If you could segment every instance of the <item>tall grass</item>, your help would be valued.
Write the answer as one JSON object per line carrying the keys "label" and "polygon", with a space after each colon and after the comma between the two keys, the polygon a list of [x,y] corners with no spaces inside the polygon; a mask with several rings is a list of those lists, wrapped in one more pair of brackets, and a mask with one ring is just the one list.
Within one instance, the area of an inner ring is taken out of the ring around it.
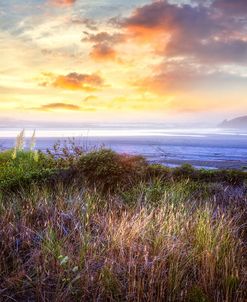
{"label": "tall grass", "polygon": [[[0,153],[0,301],[69,301],[145,301],[236,302],[243,302],[247,300],[246,255],[247,233],[246,223],[247,219],[246,173],[233,171],[198,171],[187,165],[180,168],[171,169],[155,165],[150,165],[141,157],[134,157],[118,154],[110,150],[103,149],[86,152],[72,144],[72,150],[68,147],[55,146],[53,151],[45,153],[38,152],[36,157],[33,148],[35,141],[35,132],[31,141],[29,151],[23,151],[24,132],[17,138],[16,149],[16,156],[12,157],[12,150]],[[59,158],[57,153],[63,152]]]}
{"label": "tall grass", "polygon": [[[237,210],[238,202],[235,203],[235,211],[222,206],[218,196],[211,197],[203,202],[195,203],[196,195],[190,205],[187,196],[181,196],[179,201],[171,198],[170,188],[164,189],[159,199],[147,193],[146,198],[150,198],[150,203],[126,203],[121,194],[102,195],[96,190],[71,185],[69,188],[59,184],[54,188],[33,186],[27,191],[13,195],[1,200],[0,209],[0,296],[3,301],[195,301],[246,301],[246,240],[245,227],[246,209]],[[149,192],[150,184],[142,192]],[[185,187],[188,183],[180,186]]]}

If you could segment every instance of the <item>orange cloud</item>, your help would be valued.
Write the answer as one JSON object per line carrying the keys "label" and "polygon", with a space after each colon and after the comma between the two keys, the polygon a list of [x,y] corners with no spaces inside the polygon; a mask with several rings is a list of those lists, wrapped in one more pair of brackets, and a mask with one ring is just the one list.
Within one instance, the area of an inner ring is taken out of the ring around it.
{"label": "orange cloud", "polygon": [[80,107],[76,105],[64,103],[52,103],[44,105],[43,105],[38,108],[38,110],[46,111],[53,110],[74,110],[72,111],[80,110]]}
{"label": "orange cloud", "polygon": [[46,81],[41,84],[44,86],[51,86],[68,90],[76,90],[93,91],[98,90],[103,84],[103,80],[99,75],[95,74],[80,74],[75,72],[64,75],[56,75],[58,76],[48,73],[44,74],[45,78],[46,76]]}
{"label": "orange cloud", "polygon": [[86,32],[85,31],[86,37],[82,39],[82,41],[89,42],[100,43],[104,43],[115,44],[125,42],[126,38],[124,34],[120,33],[109,34],[108,32],[100,32],[96,34],[89,34]]}
{"label": "orange cloud", "polygon": [[77,0],[51,0],[52,4],[60,6],[60,5],[62,6],[66,6],[74,4],[76,1]]}
{"label": "orange cloud", "polygon": [[100,43],[94,45],[90,54],[90,56],[94,59],[99,61],[104,60],[115,60],[117,55],[115,50],[109,45],[106,43]]}
{"label": "orange cloud", "polygon": [[126,41],[126,37],[124,34],[120,33],[115,33],[111,34],[107,32],[100,32],[96,34],[90,34],[86,32],[83,33],[87,36],[82,39],[82,42],[90,42],[94,43],[90,56],[94,59],[99,61],[104,60],[114,60],[117,58],[117,54],[115,48],[114,50],[115,45],[122,43]]}
{"label": "orange cloud", "polygon": [[135,40],[136,42],[153,44],[156,40],[159,45],[161,40],[163,48],[166,45],[164,41],[168,40],[171,34],[171,29],[161,27],[151,28],[136,25],[127,25],[126,27],[127,33],[129,38]]}
{"label": "orange cloud", "polygon": [[176,12],[177,7],[169,4],[165,1],[160,1],[140,7],[134,10],[131,16],[121,21],[115,21],[120,22],[120,26],[126,29],[128,37],[129,37],[138,41],[151,43],[154,39],[159,38],[159,44],[161,41],[164,45],[164,39],[161,39],[161,37],[169,37],[173,32],[177,30],[178,23],[173,19]]}

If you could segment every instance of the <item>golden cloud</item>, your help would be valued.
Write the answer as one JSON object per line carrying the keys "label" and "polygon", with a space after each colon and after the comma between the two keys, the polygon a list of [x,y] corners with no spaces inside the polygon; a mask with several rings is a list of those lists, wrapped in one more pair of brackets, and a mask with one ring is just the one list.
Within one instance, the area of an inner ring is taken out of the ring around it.
{"label": "golden cloud", "polygon": [[74,72],[66,75],[54,75],[50,73],[46,73],[42,75],[45,76],[45,81],[41,84],[44,86],[52,86],[58,88],[69,90],[76,90],[93,91],[97,90],[101,87],[102,87],[104,82],[103,80],[99,75],[95,74],[82,74]]}

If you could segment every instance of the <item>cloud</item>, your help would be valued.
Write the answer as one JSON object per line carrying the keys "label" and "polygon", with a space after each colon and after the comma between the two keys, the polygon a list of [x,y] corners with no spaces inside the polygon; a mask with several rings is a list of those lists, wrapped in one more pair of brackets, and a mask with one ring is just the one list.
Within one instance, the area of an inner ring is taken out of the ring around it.
{"label": "cloud", "polygon": [[219,9],[225,13],[226,13],[232,16],[237,15],[241,15],[246,16],[247,12],[247,4],[246,0],[215,0],[213,3],[213,7]]}
{"label": "cloud", "polygon": [[69,103],[57,102],[59,103],[51,103],[43,105],[42,105],[39,107],[32,108],[32,109],[40,111],[84,111],[91,112],[96,111],[96,108],[94,107],[80,106]]}
{"label": "cloud", "polygon": [[142,91],[146,92],[147,91],[162,95],[166,93],[180,94],[188,90],[191,91],[195,89],[206,89],[216,87],[220,85],[224,85],[227,87],[231,87],[236,84],[244,85],[247,81],[247,77],[241,76],[234,74],[230,74],[222,70],[216,68],[212,69],[210,66],[197,64],[193,62],[189,62],[185,60],[180,61],[176,61],[166,62],[157,66],[156,73],[145,78],[137,80],[134,84]]}
{"label": "cloud", "polygon": [[75,0],[50,0],[52,4],[59,6],[68,6],[72,5],[77,1]]}
{"label": "cloud", "polygon": [[117,53],[114,47],[116,45],[125,41],[125,35],[118,33],[109,34],[108,32],[102,32],[95,34],[89,34],[86,32],[87,33],[83,33],[87,36],[82,39],[82,42],[88,42],[93,43],[92,49],[90,53],[90,55],[93,59],[98,61],[109,60],[116,60],[117,58]]}
{"label": "cloud", "polygon": [[247,63],[247,22],[238,18],[232,19],[229,23],[229,17],[223,13],[227,7],[232,12],[245,9],[247,5],[246,1],[236,0],[238,1],[217,0],[210,6],[175,5],[164,0],[155,2],[138,8],[130,16],[120,21],[122,27],[132,39],[146,43],[151,44],[158,55],[169,57],[182,57],[180,56],[192,57],[200,61],[208,62],[231,63],[240,62]]}
{"label": "cloud", "polygon": [[208,63],[216,63],[220,64],[227,63],[247,63],[247,42],[239,39],[225,39],[219,40],[216,38],[214,39],[210,39],[207,41],[192,41],[188,43],[183,39],[175,40],[171,41],[167,46],[163,53],[163,54],[171,57],[184,55],[182,56],[193,57],[197,59],[201,62]]}
{"label": "cloud", "polygon": [[154,32],[154,34],[161,32],[167,32],[167,35],[176,34],[187,31],[190,35],[197,36],[206,35],[210,34],[214,29],[215,31],[216,23],[214,20],[210,20],[210,17],[208,9],[204,7],[194,7],[187,5],[178,6],[174,4],[171,4],[166,1],[159,1],[136,9],[132,15],[128,18],[122,20],[122,26],[127,28],[133,31],[135,35],[140,35],[145,34],[145,30]]}
{"label": "cloud", "polygon": [[65,89],[70,90],[76,90],[93,91],[97,90],[102,87],[104,82],[100,75],[94,74],[82,74],[74,72],[66,75],[54,75],[50,73],[47,73],[43,74],[45,78],[45,80],[42,84],[42,86],[53,86],[53,87]]}
{"label": "cloud", "polygon": [[105,43],[98,43],[93,46],[91,52],[90,51],[90,56],[94,59],[99,61],[104,60],[114,60],[117,58],[117,54],[115,50],[109,44]]}
{"label": "cloud", "polygon": [[121,33],[116,33],[110,34],[107,32],[100,32],[96,34],[91,34],[85,33],[86,37],[82,39],[82,41],[98,43],[109,43],[114,44],[121,43],[125,41],[125,35]]}
{"label": "cloud", "polygon": [[89,29],[93,31],[97,30],[98,29],[97,24],[97,22],[90,18],[75,18],[74,20],[73,18],[71,22],[74,24],[84,25]]}
{"label": "cloud", "polygon": [[43,105],[38,108],[38,110],[44,111],[57,110],[70,110],[75,111],[80,110],[80,106],[75,105],[71,104],[63,103],[51,103],[49,104]]}

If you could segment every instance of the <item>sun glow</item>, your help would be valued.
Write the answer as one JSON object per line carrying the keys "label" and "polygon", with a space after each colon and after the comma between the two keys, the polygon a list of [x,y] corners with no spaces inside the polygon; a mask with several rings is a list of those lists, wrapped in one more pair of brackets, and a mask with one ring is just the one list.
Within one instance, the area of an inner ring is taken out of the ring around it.
{"label": "sun glow", "polygon": [[[155,119],[159,116],[164,118],[172,115],[192,113],[206,116],[214,112],[222,113],[222,108],[227,111],[241,112],[247,108],[244,96],[246,92],[246,74],[241,71],[241,66],[247,57],[246,53],[247,45],[243,38],[246,34],[246,27],[239,25],[239,35],[233,28],[225,27],[224,11],[221,12],[221,18],[216,21],[221,24],[222,33],[216,23],[215,8],[206,13],[206,8],[173,4],[168,1],[149,2],[141,0],[137,8],[133,6],[121,11],[121,16],[117,18],[116,10],[106,17],[100,10],[108,8],[110,4],[101,7],[88,1],[88,8],[84,9],[82,1],[44,1],[44,5],[35,3],[29,4],[12,6],[12,4],[0,4],[3,20],[0,30],[0,39],[1,43],[0,56],[5,59],[0,61],[1,76],[0,81],[0,109],[2,114],[30,113],[46,120],[53,113],[67,112],[70,120],[93,117],[97,119],[106,114],[117,119],[129,113]],[[32,12],[28,11],[32,4]],[[217,10],[225,9],[217,6]],[[227,29],[229,34],[225,35]]]}

